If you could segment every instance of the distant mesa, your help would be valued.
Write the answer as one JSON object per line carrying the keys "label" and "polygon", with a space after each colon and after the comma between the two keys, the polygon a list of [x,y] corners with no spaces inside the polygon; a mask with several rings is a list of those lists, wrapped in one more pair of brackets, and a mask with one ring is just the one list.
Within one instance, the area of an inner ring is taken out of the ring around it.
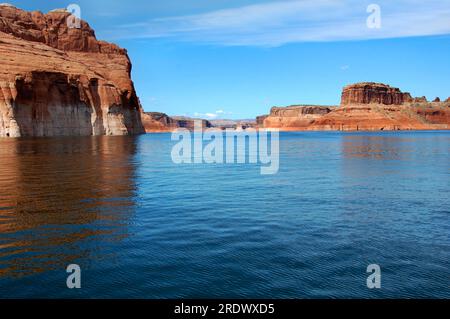
{"label": "distant mesa", "polygon": [[142,122],[146,132],[167,132],[172,130],[177,127],[176,122],[165,113],[155,112],[143,112],[141,115]]}
{"label": "distant mesa", "polygon": [[212,127],[212,125],[208,120],[193,118],[181,116],[176,116],[171,118],[175,121],[177,129],[178,128],[185,128],[189,130],[194,130],[195,126],[195,121],[201,121],[202,127],[203,129]]}
{"label": "distant mesa", "polygon": [[373,104],[396,105],[400,105],[407,102],[411,102],[413,100],[410,93],[403,93],[398,89],[385,84],[369,82],[364,82],[351,85],[345,87],[342,94],[341,105],[364,104]]}
{"label": "distant mesa", "polygon": [[147,133],[170,132],[182,128],[187,129],[191,131],[195,129],[195,123],[200,122],[202,129],[216,129],[218,130],[235,129],[245,130],[249,128],[256,128],[256,123],[252,120],[227,120],[225,119],[209,120],[194,118],[183,116],[168,116],[167,114],[158,112],[144,112],[142,115],[143,124]]}
{"label": "distant mesa", "polygon": [[251,128],[256,128],[257,126],[256,122],[257,121],[253,120],[246,119],[240,120],[220,119],[217,119],[208,121],[211,123],[211,128],[220,129],[218,130],[234,129],[245,130]]}
{"label": "distant mesa", "polygon": [[194,130],[195,126],[195,121],[200,121],[203,129],[212,127],[212,125],[209,121],[201,119],[197,119],[186,117],[177,116],[171,117],[164,113],[156,112],[145,112],[141,114],[142,122],[147,133],[158,132],[169,132],[175,130],[179,128],[184,128],[190,130]]}
{"label": "distant mesa", "polygon": [[257,122],[261,128],[276,129],[291,131],[311,130],[366,131],[393,130],[423,130],[450,129],[450,98],[443,102],[436,98],[433,103],[429,103],[425,97],[413,98],[410,93],[404,93],[399,89],[382,83],[364,82],[346,86],[343,90],[340,106],[321,106],[299,105],[284,107],[273,107],[269,116],[258,117]]}

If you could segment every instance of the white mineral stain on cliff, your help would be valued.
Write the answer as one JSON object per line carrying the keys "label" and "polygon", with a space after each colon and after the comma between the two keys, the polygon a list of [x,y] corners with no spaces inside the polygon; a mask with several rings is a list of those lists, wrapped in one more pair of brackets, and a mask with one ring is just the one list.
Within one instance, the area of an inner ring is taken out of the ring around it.
{"label": "white mineral stain on cliff", "polygon": [[140,117],[141,109],[131,78],[131,64],[126,51],[113,44],[97,40],[93,31],[86,22],[82,21],[80,29],[67,28],[66,20],[69,13],[56,11],[45,14],[38,12],[27,12],[11,6],[0,5],[0,66],[0,137],[40,136],[115,135],[138,134],[144,132]]}

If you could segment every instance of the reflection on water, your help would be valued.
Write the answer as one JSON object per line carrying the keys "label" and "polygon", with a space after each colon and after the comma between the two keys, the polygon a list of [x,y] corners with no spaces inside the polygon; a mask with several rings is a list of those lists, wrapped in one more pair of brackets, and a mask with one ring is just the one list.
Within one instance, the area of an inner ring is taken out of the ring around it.
{"label": "reflection on water", "polygon": [[[277,175],[262,176],[255,164],[191,165],[175,165],[170,158],[173,143],[169,134],[152,134],[136,137],[53,138],[49,139],[0,139],[0,298],[37,298],[311,298],[338,297],[348,298],[449,297],[450,223],[450,132],[400,132],[391,133],[292,132],[280,134],[280,169]],[[71,263],[80,264],[82,271],[82,289],[71,290],[66,287],[66,266]],[[369,290],[366,286],[366,267],[374,262],[382,268],[382,290]]]}
{"label": "reflection on water", "polygon": [[135,172],[133,157],[136,151],[136,144],[134,138],[120,137],[93,137],[89,138],[31,139],[26,140],[16,139],[1,140],[0,155],[0,277],[11,276],[18,277],[54,269],[63,269],[73,261],[85,258],[95,258],[95,248],[102,243],[97,240],[117,240],[127,235],[127,221],[134,208],[133,198],[136,191],[133,176]]}
{"label": "reflection on water", "polygon": [[379,136],[375,135],[352,135],[344,136],[342,142],[343,155],[347,158],[370,158],[384,160],[407,160],[413,157],[419,157],[431,153],[440,154],[449,150],[449,146],[450,138],[440,136],[424,138],[424,136],[402,136],[401,132],[396,135]]}

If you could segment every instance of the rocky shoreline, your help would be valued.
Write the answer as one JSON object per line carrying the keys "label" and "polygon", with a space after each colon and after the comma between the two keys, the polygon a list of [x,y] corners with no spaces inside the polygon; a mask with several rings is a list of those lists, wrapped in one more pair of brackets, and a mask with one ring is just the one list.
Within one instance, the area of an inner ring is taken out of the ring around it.
{"label": "rocky shoreline", "polygon": [[258,117],[257,121],[260,128],[273,129],[278,129],[282,131],[357,131],[410,130],[446,130],[450,128],[450,97],[443,102],[438,98],[429,103],[425,97],[415,98],[411,97],[410,93],[403,93],[400,89],[391,87],[385,84],[369,82],[364,82],[346,86],[343,90],[340,106],[316,106],[300,105],[285,107],[273,107],[269,115]]}
{"label": "rocky shoreline", "polygon": [[[204,121],[203,127],[223,130],[228,128],[243,129],[253,128],[286,131],[386,131],[409,130],[450,130],[450,98],[441,102],[441,98],[436,98],[431,102],[427,101],[426,97],[413,98],[411,94],[385,84],[369,82],[364,82],[346,86],[343,90],[340,106],[306,105],[293,105],[285,107],[273,107],[268,115],[260,115],[253,121]],[[145,113],[153,115],[151,120],[147,119],[149,115],[143,115],[144,126],[147,132],[169,132],[181,127],[192,129],[194,119],[188,119],[192,124],[182,126],[173,118],[166,115],[160,117],[160,113]],[[217,125],[224,122],[228,125]]]}

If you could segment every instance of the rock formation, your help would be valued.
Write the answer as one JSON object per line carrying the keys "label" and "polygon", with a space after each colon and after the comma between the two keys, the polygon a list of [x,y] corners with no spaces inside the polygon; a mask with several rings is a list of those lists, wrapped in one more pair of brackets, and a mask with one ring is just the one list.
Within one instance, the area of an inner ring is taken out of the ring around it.
{"label": "rock formation", "polygon": [[427,103],[428,101],[426,97],[424,96],[420,97],[415,97],[413,100],[414,103]]}
{"label": "rock formation", "polygon": [[411,102],[412,100],[410,93],[403,93],[398,88],[394,88],[384,84],[369,82],[364,82],[351,85],[345,87],[342,94],[341,105],[364,104],[373,104],[396,105],[400,105],[406,102]]}
{"label": "rock formation", "polygon": [[179,128],[185,128],[189,130],[194,130],[194,126],[196,121],[201,121],[203,129],[212,127],[212,125],[208,120],[191,118],[187,117],[177,116],[171,118],[176,122],[176,127]]}
{"label": "rock formation", "polygon": [[177,122],[166,114],[157,112],[146,112],[141,114],[142,122],[146,132],[148,133],[157,132],[169,132],[177,128]]}
{"label": "rock formation", "polygon": [[269,117],[269,115],[260,115],[262,116],[257,116],[256,119],[256,124],[258,127],[262,127],[263,129],[264,125],[264,121],[268,118],[266,117]]}
{"label": "rock formation", "polygon": [[285,107],[272,107],[270,114],[264,121],[264,126],[272,128],[274,127],[285,128],[291,128],[295,127],[300,128],[305,128],[312,124],[316,120],[322,117],[322,116],[331,112],[333,108],[332,106],[319,106],[297,105]]}
{"label": "rock formation", "polygon": [[293,106],[281,108],[277,107],[273,108],[270,115],[263,122],[265,128],[277,128],[283,130],[332,130],[351,131],[364,130],[368,131],[379,130],[417,130],[450,129],[450,101],[442,102],[436,100],[432,103],[427,102],[426,98],[412,98],[410,94],[401,92],[399,88],[394,88],[384,84],[365,82],[347,86],[343,90],[341,103],[340,107],[318,106]]}
{"label": "rock formation", "polygon": [[58,10],[47,13],[24,11],[3,3],[0,7],[0,104],[0,137],[84,135],[115,135],[136,134],[144,132],[141,120],[141,107],[130,77],[131,71],[131,64],[126,51],[113,44],[97,40],[94,32],[86,22],[80,21],[79,28],[67,22],[74,17],[64,10]]}
{"label": "rock formation", "polygon": [[212,127],[212,125],[209,121],[200,119],[196,119],[185,117],[169,117],[166,113],[152,112],[146,112],[141,114],[143,124],[146,132],[149,133],[166,132],[170,132],[175,130],[179,128],[185,128],[189,130],[194,130],[195,121],[201,121],[203,129]]}

